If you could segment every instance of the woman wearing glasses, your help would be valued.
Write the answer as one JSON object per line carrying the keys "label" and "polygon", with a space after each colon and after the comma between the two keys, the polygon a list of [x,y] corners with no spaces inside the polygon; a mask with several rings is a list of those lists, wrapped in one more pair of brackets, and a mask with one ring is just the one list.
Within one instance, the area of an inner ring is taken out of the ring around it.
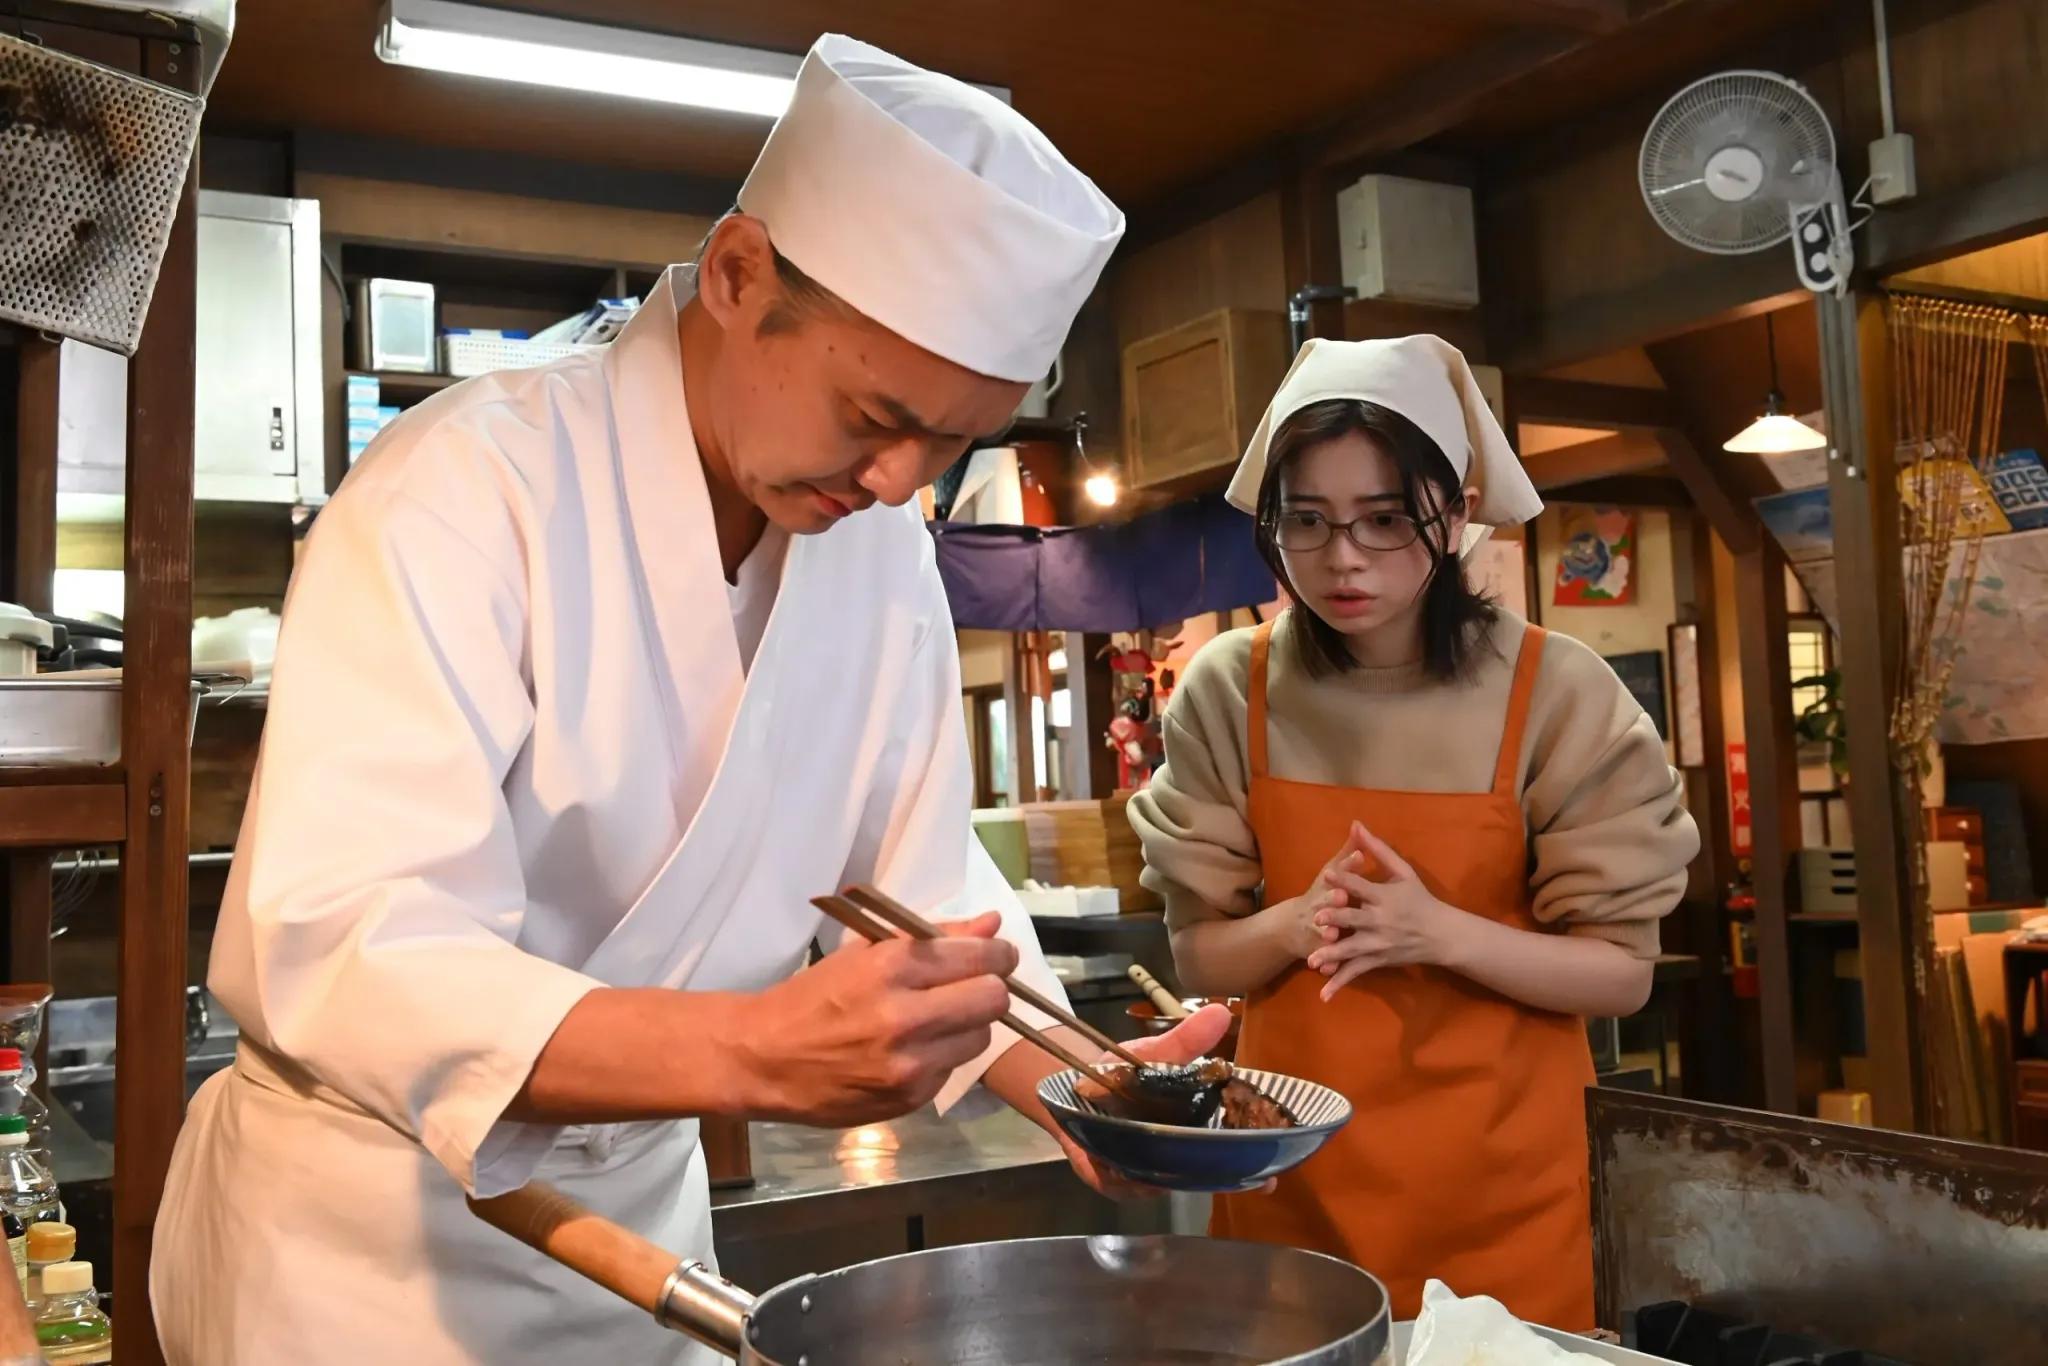
{"label": "woman wearing glasses", "polygon": [[1586,646],[1528,625],[1470,588],[1460,558],[1491,526],[1527,521],[1542,505],[1455,348],[1427,336],[1388,341],[1307,343],[1273,401],[1230,488],[1231,502],[1256,516],[1258,544],[1295,604],[1271,623],[1218,637],[1190,665],[1165,717],[1166,766],[1128,807],[1145,849],[1147,884],[1164,895],[1178,973],[1191,992],[1249,996],[1238,1061],[1318,1080],[1350,1097],[1358,1113],[1318,1157],[1281,1180],[1277,1193],[1219,1199],[1213,1233],[1322,1250],[1371,1269],[1390,1285],[1397,1316],[1415,1316],[1424,1279],[1441,1278],[1460,1294],[1493,1294],[1523,1318],[1574,1331],[1594,1326],[1583,1090],[1594,1080],[1583,1018],[1632,1014],[1648,998],[1660,919],[1677,903],[1698,838],[1656,730],[1612,671]]}

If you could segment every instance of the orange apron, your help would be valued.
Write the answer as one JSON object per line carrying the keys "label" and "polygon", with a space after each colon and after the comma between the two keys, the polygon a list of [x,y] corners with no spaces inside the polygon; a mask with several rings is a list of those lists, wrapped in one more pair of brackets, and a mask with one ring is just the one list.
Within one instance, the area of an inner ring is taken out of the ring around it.
{"label": "orange apron", "polygon": [[[1524,1319],[1571,1332],[1594,1327],[1588,1162],[1583,1092],[1595,1079],[1583,1021],[1524,1007],[1445,969],[1414,966],[1371,971],[1323,1003],[1324,978],[1302,964],[1250,997],[1242,1026],[1238,1062],[1316,1080],[1351,1099],[1355,1116],[1313,1159],[1279,1179],[1278,1192],[1218,1198],[1211,1233],[1326,1252],[1371,1270],[1389,1286],[1397,1319],[1416,1317],[1424,1280],[1438,1277],[1459,1295],[1491,1294]],[[1257,630],[1252,648],[1249,703],[1250,819],[1260,849],[1268,905],[1303,893],[1343,843],[1354,818],[1398,851],[1447,905],[1532,930],[1528,837],[1515,777],[1544,633],[1530,626],[1517,663],[1492,791],[1473,795],[1346,788],[1275,779],[1267,772],[1267,624]]]}

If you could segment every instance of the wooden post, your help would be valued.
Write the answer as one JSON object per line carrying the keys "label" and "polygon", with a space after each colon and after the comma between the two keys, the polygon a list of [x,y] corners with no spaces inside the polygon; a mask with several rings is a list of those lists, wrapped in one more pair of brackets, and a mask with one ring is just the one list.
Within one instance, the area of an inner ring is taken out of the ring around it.
{"label": "wooden post", "polygon": [[1752,819],[1752,872],[1756,898],[1755,925],[1761,1004],[1765,1107],[1796,1115],[1800,1102],[1798,1044],[1793,1001],[1789,912],[1791,859],[1800,842],[1796,756],[1790,700],[1790,675],[1784,559],[1775,541],[1761,537],[1735,556],[1736,626],[1743,684],[1743,712]]}
{"label": "wooden post", "polygon": [[1733,864],[1719,647],[1720,633],[1728,628],[1715,592],[1713,561],[1714,533],[1706,517],[1686,518],[1691,540],[1692,615],[1697,634],[1703,767],[1685,773],[1689,805],[1701,830],[1703,885],[1695,888],[1686,910],[1691,922],[1693,949],[1704,961],[1694,1009],[1684,1023],[1681,1037],[1685,1093],[1690,1098],[1733,1103],[1738,1098],[1731,982],[1713,967],[1721,960],[1726,940],[1721,894],[1733,878]]}
{"label": "wooden post", "polygon": [[1031,729],[1030,693],[1026,689],[1022,658],[1025,636],[1020,633],[1012,633],[1004,659],[1003,690],[1005,708],[1009,721],[1009,802],[1012,808],[1035,802],[1038,797]]}
{"label": "wooden post", "polygon": [[1927,1113],[1925,1060],[1919,1045],[1927,930],[1914,885],[1907,799],[1891,754],[1889,726],[1898,683],[1903,595],[1886,324],[1882,297],[1860,290],[1840,300],[1823,296],[1817,302],[1823,380],[1832,446],[1829,466],[1841,643],[1840,667],[1849,752],[1849,784],[1874,1118],[1883,1127],[1916,1131]]}
{"label": "wooden post", "polygon": [[1064,796],[1071,801],[1107,796],[1116,789],[1116,757],[1104,741],[1104,733],[1112,718],[1112,673],[1107,659],[1096,656],[1108,642],[1107,635],[1063,632],[1066,657],[1066,687],[1069,695],[1070,723],[1062,755]]}
{"label": "wooden post", "polygon": [[[4,567],[8,579],[0,597],[36,611],[52,611],[55,545],[60,343],[26,335],[19,341],[12,509],[13,556]],[[3,954],[5,981],[46,982],[52,981],[50,943],[52,923],[51,857],[46,850],[26,850],[12,855],[2,894],[6,897],[8,941]],[[38,1043],[36,1062],[43,1089],[47,1091],[47,1028]]]}
{"label": "wooden post", "polygon": [[7,570],[6,599],[34,611],[52,611],[55,550],[60,343],[30,335],[19,342],[13,515],[14,554]]}
{"label": "wooden post", "polygon": [[[193,525],[197,155],[173,222],[139,349],[131,363],[126,478],[126,591],[122,722],[128,837],[122,861],[116,1034],[120,1076],[115,1099],[114,1290],[122,1306],[122,1366],[163,1361],[148,1306],[152,1232],[184,1106],[184,1011],[187,980],[191,586]],[[193,88],[199,56],[190,46],[153,40],[145,45],[145,74],[161,82]]]}

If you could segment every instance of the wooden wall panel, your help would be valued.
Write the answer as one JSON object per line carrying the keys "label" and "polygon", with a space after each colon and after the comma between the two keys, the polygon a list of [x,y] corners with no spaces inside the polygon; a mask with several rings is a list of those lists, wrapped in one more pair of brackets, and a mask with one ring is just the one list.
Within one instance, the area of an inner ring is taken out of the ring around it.
{"label": "wooden wall panel", "polygon": [[1280,193],[1271,190],[1181,233],[1141,249],[1115,262],[1108,278],[1118,343],[1125,346],[1220,308],[1231,307],[1271,311],[1285,307],[1288,290],[1285,273]]}
{"label": "wooden wall panel", "polygon": [[[1495,360],[1513,370],[1537,370],[1680,333],[1764,301],[1799,295],[1788,248],[1729,258],[1695,252],[1666,237],[1643,208],[1635,171],[1641,136],[1663,100],[1694,76],[1745,65],[1783,71],[1806,85],[1830,116],[1850,187],[1865,174],[1865,145],[1880,132],[1868,9],[1845,6],[1829,25],[1775,36],[1599,115],[1496,150],[1488,156],[1480,214],[1480,239]],[[2048,121],[2029,116],[2048,77],[2048,31],[2037,0],[1901,0],[1890,7],[1897,126],[1916,138],[1920,199],[1878,217],[1924,209],[1930,199],[1967,193],[2048,162]],[[2014,197],[2009,212],[2029,213],[2024,198]],[[1983,215],[1973,215],[1968,230],[1984,231]]]}
{"label": "wooden wall panel", "polygon": [[[193,617],[219,616],[242,607],[264,606],[280,612],[293,564],[292,531],[287,506],[207,503],[197,505],[194,530]],[[55,558],[59,568],[116,571],[123,569],[122,526],[116,522],[67,522],[59,526]]]}
{"label": "wooden wall panel", "polygon": [[1953,257],[1893,276],[1886,284],[1931,292],[1994,296],[2005,299],[2048,302],[2048,232]]}
{"label": "wooden wall panel", "polygon": [[[2038,0],[1890,0],[1891,67],[1897,127],[1915,137],[1919,187],[1922,198],[1965,189],[2048,158],[2048,119],[2040,116],[2042,90],[2048,83],[2048,20]],[[1867,45],[1860,41],[1841,63],[1843,87],[1855,125],[1853,147],[1877,133],[1875,61]],[[1851,163],[1861,167],[1860,150]]]}

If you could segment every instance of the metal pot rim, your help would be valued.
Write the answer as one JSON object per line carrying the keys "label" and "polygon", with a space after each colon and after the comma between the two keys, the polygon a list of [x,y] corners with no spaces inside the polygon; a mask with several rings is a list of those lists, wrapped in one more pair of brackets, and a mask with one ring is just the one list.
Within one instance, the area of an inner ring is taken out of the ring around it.
{"label": "metal pot rim", "polygon": [[[1341,1258],[1311,1250],[1234,1240],[1175,1234],[1107,1235],[1055,1235],[1035,1238],[1003,1239],[911,1251],[867,1260],[834,1272],[800,1275],[751,1297],[721,1278],[720,1282],[748,1300],[738,1319],[738,1332],[725,1352],[744,1361],[752,1343],[751,1320],[768,1308],[836,1276],[864,1271],[914,1259],[938,1258],[990,1247],[1019,1247],[1043,1244],[1134,1244],[1179,1242],[1229,1246],[1237,1245],[1328,1263],[1361,1277],[1379,1296],[1379,1310],[1357,1328],[1309,1352],[1275,1360],[1266,1366],[1286,1366],[1313,1361],[1326,1351],[1380,1330],[1391,1340],[1393,1324],[1390,1293],[1378,1276]],[[695,1320],[669,1313],[669,1295],[697,1264],[691,1263],[679,1268],[664,1291],[663,1311],[656,1317],[671,1327]],[[690,1334],[718,1350],[722,1346],[691,1328]]]}

